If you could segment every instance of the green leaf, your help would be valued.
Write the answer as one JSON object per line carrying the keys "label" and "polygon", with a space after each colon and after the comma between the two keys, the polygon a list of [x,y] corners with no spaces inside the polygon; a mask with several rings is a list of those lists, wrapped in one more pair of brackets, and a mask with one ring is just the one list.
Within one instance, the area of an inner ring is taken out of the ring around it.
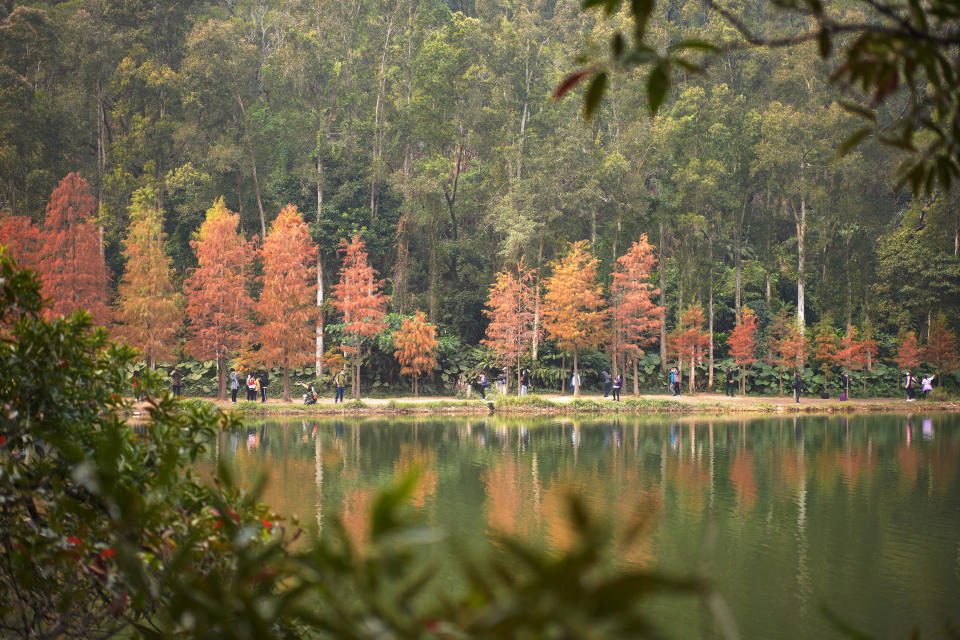
{"label": "green leaf", "polygon": [[651,71],[647,84],[647,93],[648,107],[651,114],[656,114],[665,99],[669,86],[669,78],[668,71],[665,64],[662,62]]}
{"label": "green leaf", "polygon": [[638,42],[643,40],[645,33],[647,24],[655,6],[655,0],[631,0],[631,5],[634,16],[634,34],[635,38]]}
{"label": "green leaf", "polygon": [[718,53],[719,49],[716,45],[708,41],[696,39],[684,39],[672,44],[668,47],[668,51],[674,52],[675,51],[698,50],[710,53]]}
{"label": "green leaf", "polygon": [[625,41],[623,36],[620,32],[616,32],[611,39],[611,44],[612,56],[616,59],[622,56],[626,47]]}
{"label": "green leaf", "polygon": [[817,35],[817,41],[819,53],[821,58],[825,58],[829,57],[832,47],[831,39],[829,33],[825,30],[821,29]]}
{"label": "green leaf", "polygon": [[584,119],[590,120],[596,111],[602,100],[608,84],[608,77],[606,72],[601,72],[594,77],[588,89],[584,99]]}
{"label": "green leaf", "polygon": [[865,127],[858,130],[846,138],[837,149],[836,157],[841,157],[847,154],[863,140],[872,133],[872,129]]}
{"label": "green leaf", "polygon": [[840,101],[841,108],[850,113],[856,115],[874,122],[876,121],[876,115],[875,110],[847,101]]}

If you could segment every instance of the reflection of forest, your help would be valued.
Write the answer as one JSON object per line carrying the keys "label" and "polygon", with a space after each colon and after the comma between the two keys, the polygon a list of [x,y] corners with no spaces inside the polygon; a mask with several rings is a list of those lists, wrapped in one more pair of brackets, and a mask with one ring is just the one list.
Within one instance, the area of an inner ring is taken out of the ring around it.
{"label": "reflection of forest", "polygon": [[[533,419],[288,421],[250,424],[242,431],[221,433],[205,467],[208,472],[216,455],[229,460],[244,483],[252,485],[261,472],[269,478],[263,499],[280,512],[320,526],[336,513],[357,545],[367,540],[366,519],[376,489],[415,467],[422,476],[412,504],[429,521],[476,545],[503,533],[524,538],[557,552],[575,539],[566,516],[568,493],[578,492],[592,511],[610,518],[617,557],[624,563],[684,570],[708,566],[722,584],[763,580],[760,594],[735,585],[732,608],[789,606],[802,617],[816,617],[820,600],[831,595],[857,611],[850,594],[891,584],[916,590],[906,602],[921,611],[937,612],[945,593],[960,600],[960,485],[957,481],[960,452],[960,420],[952,415],[922,417],[857,415],[849,417],[630,419],[611,420]],[[624,540],[627,532],[639,527],[644,533],[628,544]],[[933,584],[940,596],[923,598]]]}

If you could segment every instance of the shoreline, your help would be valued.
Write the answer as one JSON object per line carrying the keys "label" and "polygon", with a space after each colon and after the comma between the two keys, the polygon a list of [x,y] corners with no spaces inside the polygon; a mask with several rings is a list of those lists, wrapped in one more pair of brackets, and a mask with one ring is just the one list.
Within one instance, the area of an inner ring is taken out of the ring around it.
{"label": "shoreline", "polygon": [[[519,398],[515,396],[497,396],[486,399],[459,399],[443,396],[383,398],[364,398],[335,405],[331,398],[322,398],[314,405],[286,403],[278,399],[268,399],[267,403],[240,401],[234,405],[230,400],[219,401],[214,398],[185,398],[186,402],[197,401],[210,403],[225,411],[234,411],[242,417],[281,416],[351,417],[405,415],[568,415],[572,414],[609,415],[774,414],[784,415],[805,414],[880,413],[951,412],[960,411],[960,399],[907,401],[902,398],[853,398],[843,402],[836,399],[802,398],[799,405],[790,397],[750,396],[729,397],[713,393],[671,395],[645,394],[622,397],[618,403],[599,394],[583,394],[575,400],[571,395],[536,394]],[[136,416],[144,414],[145,403],[135,403],[132,412]]]}

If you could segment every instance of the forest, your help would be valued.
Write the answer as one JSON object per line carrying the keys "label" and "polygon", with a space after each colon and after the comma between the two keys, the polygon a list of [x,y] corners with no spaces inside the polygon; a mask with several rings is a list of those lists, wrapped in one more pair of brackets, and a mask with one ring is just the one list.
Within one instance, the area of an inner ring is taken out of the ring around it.
{"label": "forest", "polygon": [[[556,100],[553,90],[600,50],[628,17],[586,11],[570,0],[359,0],[352,2],[70,0],[0,4],[0,240],[20,263],[37,270],[57,313],[87,307],[96,320],[139,349],[150,367],[185,366],[189,393],[208,394],[223,389],[225,368],[281,367],[298,380],[316,379],[351,359],[359,385],[362,358],[364,391],[408,389],[393,337],[414,317],[436,329],[435,365],[421,386],[442,394],[499,366],[530,367],[536,388],[561,388],[575,365],[591,387],[602,369],[623,370],[634,389],[663,388],[667,366],[686,363],[698,388],[713,386],[729,366],[749,367],[743,389],[776,394],[784,371],[803,364],[811,385],[827,385],[842,367],[875,393],[893,393],[902,369],[922,367],[955,390],[960,302],[960,204],[948,178],[921,190],[897,177],[901,154],[869,136],[845,155],[837,152],[858,124],[835,77],[836,63],[812,46],[735,48],[716,57],[705,73],[675,66],[662,106],[650,116],[648,78],[637,68],[611,71],[603,97],[586,120],[581,87]],[[692,38],[728,38],[732,26],[694,0],[658,3],[646,29],[662,48]],[[376,286],[376,333],[363,334],[343,291],[349,256],[362,248],[366,281]],[[765,33],[790,28],[803,19],[770,5],[732,4]],[[564,273],[595,299],[562,320],[556,298]],[[877,118],[891,121],[910,98],[881,103]],[[505,323],[497,297],[511,286],[517,302]],[[587,314],[591,326],[578,333],[561,329]],[[856,12],[860,4],[850,1],[837,10]]]}

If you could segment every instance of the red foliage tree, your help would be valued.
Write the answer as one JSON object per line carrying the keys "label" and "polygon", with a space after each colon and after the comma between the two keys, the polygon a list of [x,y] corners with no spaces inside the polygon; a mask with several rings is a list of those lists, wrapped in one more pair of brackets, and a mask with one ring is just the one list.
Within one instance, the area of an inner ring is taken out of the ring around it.
{"label": "red foliage tree", "polygon": [[692,394],[695,390],[695,367],[698,360],[702,360],[704,352],[709,344],[709,335],[704,328],[705,320],[703,309],[697,303],[688,307],[681,317],[680,321],[675,329],[671,334],[671,350],[683,360],[689,361],[689,390]]}
{"label": "red foliage tree", "polygon": [[259,252],[263,262],[262,293],[256,308],[264,321],[260,334],[262,344],[260,355],[266,365],[279,365],[283,370],[283,399],[287,402],[291,401],[289,367],[309,364],[313,359],[313,332],[316,325],[318,310],[314,301],[314,259],[316,248],[310,237],[308,228],[296,206],[290,204],[283,208],[272,224]]}
{"label": "red foliage tree", "polygon": [[835,360],[849,371],[859,370],[864,367],[863,345],[861,341],[857,339],[857,335],[856,328],[851,326],[841,340],[839,349],[837,349],[835,356]]}
{"label": "red foliage tree", "polygon": [[942,384],[942,379],[944,374],[956,371],[960,362],[960,356],[957,349],[957,338],[947,325],[946,317],[940,313],[932,324],[928,341],[924,351],[925,360],[933,366],[936,372],[938,384]]}
{"label": "red foliage tree", "polygon": [[374,336],[386,328],[384,317],[387,296],[381,292],[382,283],[376,276],[375,270],[368,263],[365,244],[357,234],[349,243],[346,239],[341,239],[340,250],[344,255],[344,261],[340,271],[338,284],[334,287],[332,304],[343,315],[344,331],[351,339],[352,344],[340,345],[344,352],[352,355],[353,364],[352,389],[354,399],[359,400],[360,390],[361,338]]}
{"label": "red foliage tree", "polygon": [[239,216],[227,210],[222,197],[206,212],[206,218],[191,243],[198,261],[198,266],[184,283],[187,302],[187,316],[190,324],[186,350],[193,356],[202,359],[215,359],[218,367],[218,398],[226,399],[226,366],[229,355],[247,343],[254,328],[250,318],[253,303],[247,291],[250,267],[254,254],[253,246],[238,233]]}
{"label": "red foliage tree", "polygon": [[152,368],[158,359],[171,357],[176,343],[176,333],[182,323],[181,296],[174,288],[171,278],[171,258],[164,253],[165,240],[162,213],[155,205],[156,192],[147,188],[136,191],[129,211],[130,227],[125,242],[124,254],[127,266],[119,284],[116,317],[119,322],[118,335],[140,350],[146,358],[147,366]]}
{"label": "red foliage tree", "polygon": [[579,397],[578,352],[581,348],[600,346],[605,337],[606,310],[602,308],[604,301],[601,286],[595,282],[599,261],[588,253],[586,240],[571,244],[570,250],[564,257],[552,263],[553,274],[546,282],[543,303],[544,326],[548,334],[554,339],[561,350],[571,351],[573,356],[574,395]]}
{"label": "red foliage tree", "polygon": [[59,184],[52,193],[47,209],[44,229],[41,233],[42,246],[37,264],[45,295],[51,296],[51,305],[45,313],[51,317],[69,314],[79,309],[87,309],[98,324],[106,325],[110,318],[109,306],[108,279],[99,232],[93,221],[96,210],[96,203],[85,180],[76,173],[69,173]]}
{"label": "red foliage tree", "polygon": [[617,262],[612,278],[610,315],[612,322],[612,335],[613,375],[617,374],[617,359],[621,358],[625,369],[627,355],[632,356],[634,368],[633,375],[634,395],[639,393],[637,361],[644,354],[642,347],[652,343],[661,325],[660,314],[664,309],[656,305],[652,298],[660,291],[648,282],[656,262],[653,248],[644,233]]}
{"label": "red foliage tree", "polygon": [[413,379],[414,396],[418,398],[418,380],[420,376],[436,368],[437,362],[435,352],[439,343],[436,337],[437,327],[427,322],[425,314],[418,310],[413,318],[404,318],[401,325],[401,329],[393,334],[394,342],[396,347],[395,356],[401,366],[400,374],[411,375]]}
{"label": "red foliage tree", "polygon": [[9,216],[0,220],[0,244],[6,247],[11,257],[17,262],[20,267],[37,271],[40,251],[42,245],[40,231],[29,218],[22,216]]}
{"label": "red foliage tree", "polygon": [[909,370],[914,370],[920,365],[923,356],[922,351],[919,346],[915,332],[909,332],[901,336],[897,354],[895,358],[895,362],[900,369]]}
{"label": "red foliage tree", "polygon": [[743,307],[737,318],[737,322],[727,340],[730,347],[730,352],[741,371],[741,383],[740,388],[741,394],[745,393],[745,368],[757,361],[757,350],[758,346],[756,338],[757,326],[757,319],[755,313],[747,307]]}
{"label": "red foliage tree", "polygon": [[526,269],[522,258],[517,267],[517,276],[506,270],[498,273],[495,282],[490,288],[484,313],[489,319],[485,338],[481,342],[492,349],[498,361],[502,364],[514,366],[519,380],[521,359],[530,352],[533,341],[536,294],[534,282],[535,270]]}
{"label": "red foliage tree", "polygon": [[793,370],[802,366],[806,343],[795,322],[784,309],[780,310],[770,328],[767,341],[767,349],[764,361],[778,370],[779,395],[783,396],[783,387],[782,382],[784,370]]}

